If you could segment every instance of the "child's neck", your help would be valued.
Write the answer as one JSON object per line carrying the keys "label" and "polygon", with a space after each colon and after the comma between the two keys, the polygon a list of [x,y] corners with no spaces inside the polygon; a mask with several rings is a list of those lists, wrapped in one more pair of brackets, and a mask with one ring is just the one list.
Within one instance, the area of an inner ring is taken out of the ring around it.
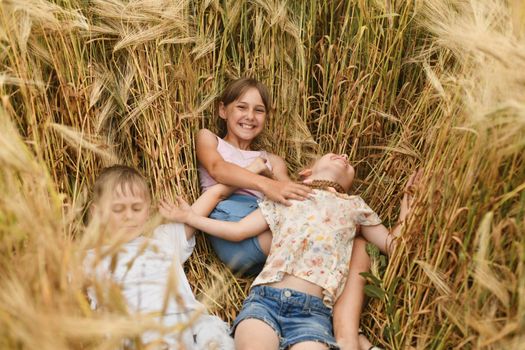
{"label": "child's neck", "polygon": [[252,140],[248,141],[244,140],[241,140],[236,137],[232,136],[231,134],[227,133],[223,140],[227,142],[233,146],[241,150],[251,150],[251,148]]}

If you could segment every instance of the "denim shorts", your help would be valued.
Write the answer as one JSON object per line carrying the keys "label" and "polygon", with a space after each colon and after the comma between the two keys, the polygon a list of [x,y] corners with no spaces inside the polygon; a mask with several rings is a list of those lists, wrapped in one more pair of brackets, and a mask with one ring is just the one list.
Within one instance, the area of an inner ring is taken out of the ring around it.
{"label": "denim shorts", "polygon": [[[240,273],[244,275],[257,275],[262,269],[266,260],[266,256],[260,246],[258,238],[254,237],[238,242],[234,242],[208,235],[210,241],[214,250],[222,262],[223,262],[235,273]],[[257,198],[253,196],[234,194],[219,203],[209,216],[210,218],[223,221],[237,222],[258,208]]]}
{"label": "denim shorts", "polygon": [[321,298],[310,295],[290,289],[275,288],[267,286],[254,286],[244,304],[232,327],[233,333],[241,321],[248,319],[258,319],[269,325],[278,335],[280,349],[285,349],[297,343],[308,341],[315,341],[323,343],[332,349],[338,349],[333,332],[331,309],[325,306]]}

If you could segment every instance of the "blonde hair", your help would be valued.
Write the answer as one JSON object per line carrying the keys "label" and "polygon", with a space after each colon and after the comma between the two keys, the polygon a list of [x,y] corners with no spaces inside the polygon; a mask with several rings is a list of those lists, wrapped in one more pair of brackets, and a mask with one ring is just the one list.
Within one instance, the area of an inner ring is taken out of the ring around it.
{"label": "blonde hair", "polygon": [[148,202],[152,199],[151,198],[149,187],[144,177],[134,168],[123,165],[113,165],[102,170],[93,187],[92,198],[91,203],[99,203],[102,198],[109,193],[110,193],[119,187],[130,191],[134,195],[137,188]]}

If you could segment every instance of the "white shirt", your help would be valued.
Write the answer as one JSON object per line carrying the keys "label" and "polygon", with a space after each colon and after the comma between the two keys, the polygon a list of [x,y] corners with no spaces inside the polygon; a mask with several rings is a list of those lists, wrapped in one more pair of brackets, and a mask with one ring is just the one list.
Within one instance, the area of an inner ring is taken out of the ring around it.
{"label": "white shirt", "polygon": [[[171,272],[175,278],[176,292],[172,292],[169,296],[169,302],[165,315],[185,313],[204,308],[204,306],[196,300],[183,269],[183,264],[190,256],[195,246],[195,236],[187,241],[183,225],[178,223],[172,223],[157,227],[151,237],[145,237],[141,236],[123,245],[122,250],[118,253],[114,271],[111,273],[111,257],[107,257],[95,266],[95,273],[100,278],[110,278],[121,285],[123,294],[127,301],[130,311],[145,313],[154,313],[161,312],[168,287],[169,279]],[[96,257],[96,250],[90,250],[86,259],[86,266],[88,271],[93,269],[93,261]],[[96,302],[92,290],[89,297]],[[176,298],[182,302],[176,302]]]}

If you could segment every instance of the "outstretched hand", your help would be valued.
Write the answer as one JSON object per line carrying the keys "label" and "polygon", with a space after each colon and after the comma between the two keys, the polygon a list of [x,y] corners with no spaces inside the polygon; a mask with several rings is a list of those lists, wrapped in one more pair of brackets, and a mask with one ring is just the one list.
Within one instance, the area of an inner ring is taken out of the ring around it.
{"label": "outstretched hand", "polygon": [[189,204],[181,197],[176,197],[176,204],[170,201],[165,200],[161,200],[159,204],[159,212],[165,219],[181,223],[186,223],[189,217],[193,212]]}
{"label": "outstretched hand", "polygon": [[404,194],[401,203],[399,218],[400,223],[405,220],[412,210],[414,198],[414,194],[416,186],[418,185],[422,175],[422,170],[418,170],[411,174],[405,186],[404,190]]}

